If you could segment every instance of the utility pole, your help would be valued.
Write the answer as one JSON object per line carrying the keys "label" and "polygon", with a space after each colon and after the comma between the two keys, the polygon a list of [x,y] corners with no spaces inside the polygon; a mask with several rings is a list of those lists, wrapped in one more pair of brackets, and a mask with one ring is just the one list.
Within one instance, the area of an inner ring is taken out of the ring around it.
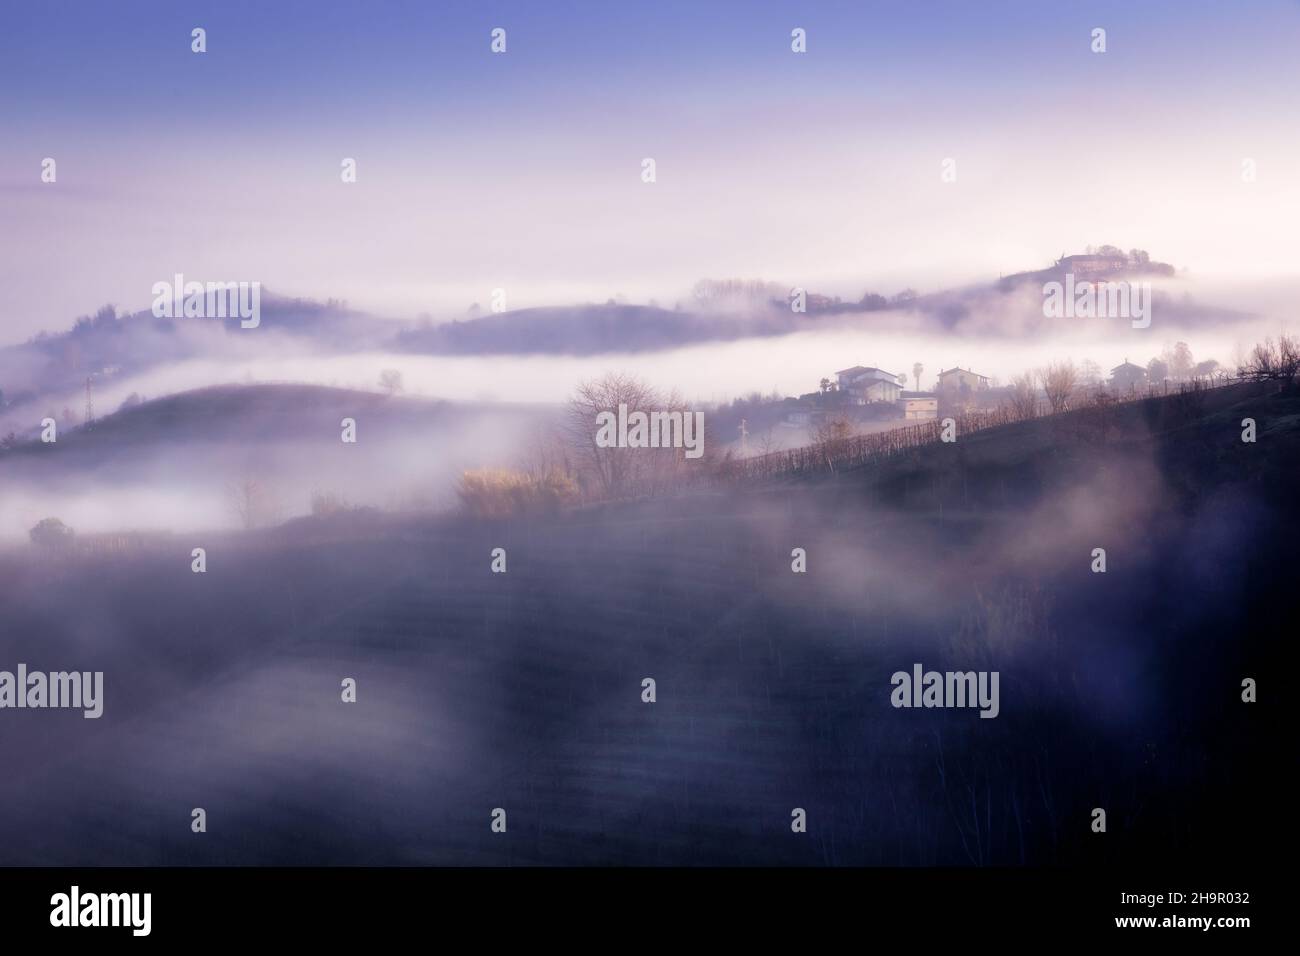
{"label": "utility pole", "polygon": [[741,449],[741,457],[748,457],[747,437],[748,439],[747,421],[743,418],[739,426]]}

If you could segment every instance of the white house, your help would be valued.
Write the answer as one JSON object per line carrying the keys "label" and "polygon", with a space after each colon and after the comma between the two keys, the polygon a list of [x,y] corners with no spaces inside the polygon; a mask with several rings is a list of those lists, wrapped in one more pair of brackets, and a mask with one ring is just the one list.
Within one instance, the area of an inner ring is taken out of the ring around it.
{"label": "white house", "polygon": [[898,402],[901,393],[900,376],[872,367],[857,366],[836,372],[839,390],[849,396],[853,404],[868,404],[878,402]]}

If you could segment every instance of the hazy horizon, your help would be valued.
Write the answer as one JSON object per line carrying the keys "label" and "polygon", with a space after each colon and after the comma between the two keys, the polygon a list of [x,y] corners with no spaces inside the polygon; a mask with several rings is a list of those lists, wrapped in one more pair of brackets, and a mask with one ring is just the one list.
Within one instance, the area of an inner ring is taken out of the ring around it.
{"label": "hazy horizon", "polygon": [[[1038,267],[1092,243],[1144,248],[1188,274],[1218,281],[1288,279],[1299,275],[1286,230],[1300,208],[1296,89],[1300,7],[1272,1],[1243,12],[1208,3],[1092,4],[1087,10],[1009,3],[992,29],[980,9],[943,2],[924,21],[896,8],[782,4],[668,5],[678,16],[577,2],[558,14],[517,4],[441,9],[398,3],[366,18],[345,17],[304,4],[147,4],[149,16],[86,4],[6,11],[0,38],[0,105],[7,117],[0,149],[0,283],[8,293],[0,341],[17,342],[111,301],[130,312],[148,307],[151,285],[178,272],[203,279],[257,281],[285,295],[341,299],[380,316],[452,315],[504,288],[510,308],[626,298],[674,303],[701,277],[758,277],[847,297],[912,287],[924,292]],[[190,29],[207,29],[208,53],[190,53]],[[507,29],[507,53],[488,51],[492,28]],[[808,53],[790,53],[790,30],[807,30]],[[1089,50],[1092,28],[1107,29],[1107,52]],[[57,182],[40,181],[43,158],[57,160]],[[342,159],[356,159],[357,182],[341,182]],[[644,157],[656,159],[656,182],[640,181]],[[956,182],[941,182],[941,163],[955,159]]]}

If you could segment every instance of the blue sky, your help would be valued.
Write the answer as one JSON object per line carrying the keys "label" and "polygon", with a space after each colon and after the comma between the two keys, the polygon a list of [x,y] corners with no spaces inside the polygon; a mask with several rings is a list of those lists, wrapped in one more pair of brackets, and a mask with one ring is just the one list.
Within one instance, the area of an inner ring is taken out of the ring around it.
{"label": "blue sky", "polygon": [[[665,95],[696,95],[714,103],[743,102],[756,94],[813,95],[851,100],[855,95],[906,95],[994,107],[1032,87],[1063,94],[1088,86],[1148,95],[1183,95],[1191,88],[1267,101],[1267,84],[1297,79],[1293,62],[1300,10],[1294,2],[1230,4],[1200,2],[1104,3],[833,3],[383,2],[345,5],[315,2],[96,2],[8,5],[0,45],[6,113],[16,120],[126,124],[151,128],[170,111],[208,110],[255,125],[408,122],[414,110],[425,117],[464,117],[481,109],[538,122],[546,117],[517,115],[528,108],[602,107],[608,97],[656,100]],[[1080,56],[1095,25],[1108,28],[1111,47],[1104,59]],[[512,48],[506,57],[485,57],[488,31],[497,25],[508,29]],[[797,61],[789,55],[789,29],[796,24],[809,30],[811,55]],[[209,53],[196,60],[189,51],[188,33],[197,24],[209,30]]]}
{"label": "blue sky", "polygon": [[[1094,241],[1141,246],[1190,269],[1272,273],[1288,269],[1280,220],[1295,219],[1300,171],[1300,3],[563,3],[123,3],[8,4],[0,14],[0,262],[0,280],[16,313],[1,320],[0,342],[65,323],[105,301],[142,309],[152,282],[175,273],[250,279],[292,294],[338,296],[397,315],[454,310],[507,286],[514,306],[580,298],[680,296],[699,275],[743,275],[842,290],[940,284],[1038,264],[1045,256]],[[489,30],[507,29],[508,54],[489,53]],[[358,159],[358,183],[339,183],[341,158]],[[808,54],[790,53],[790,29],[808,30]],[[39,183],[40,160],[57,158],[58,183]],[[958,182],[940,185],[939,162],[956,157]],[[190,53],[192,27],[208,30],[208,53]],[[641,158],[657,160],[658,183],[639,182]],[[1107,53],[1090,52],[1090,30],[1107,29]],[[1242,159],[1258,163],[1258,180],[1243,190]]]}

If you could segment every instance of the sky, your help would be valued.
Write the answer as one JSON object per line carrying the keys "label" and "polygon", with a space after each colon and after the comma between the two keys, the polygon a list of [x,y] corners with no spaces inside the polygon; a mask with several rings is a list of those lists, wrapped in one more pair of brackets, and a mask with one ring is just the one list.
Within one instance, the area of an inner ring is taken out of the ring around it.
{"label": "sky", "polygon": [[[909,286],[925,291],[1042,265],[1091,243],[1143,248],[1195,276],[1246,280],[1296,276],[1300,170],[1300,2],[835,3],[492,3],[96,2],[3,5],[0,11],[0,344],[63,327],[108,301],[130,312],[150,306],[152,285],[179,273],[201,280],[257,281],[278,294],[345,298],[354,306],[397,318],[453,315],[503,289],[510,308],[622,297],[673,303],[701,276],[760,278],[848,296]],[[191,53],[192,28],[207,30],[207,53]],[[807,31],[807,53],[791,52],[792,29]],[[506,30],[506,53],[491,53],[491,30]],[[357,182],[341,182],[343,159],[356,159]],[[56,182],[40,181],[45,157],[56,160]],[[642,159],[655,159],[656,182],[642,182]],[[1106,29],[1106,53],[1091,51],[1096,27]],[[956,181],[942,180],[944,160],[955,160]]]}

